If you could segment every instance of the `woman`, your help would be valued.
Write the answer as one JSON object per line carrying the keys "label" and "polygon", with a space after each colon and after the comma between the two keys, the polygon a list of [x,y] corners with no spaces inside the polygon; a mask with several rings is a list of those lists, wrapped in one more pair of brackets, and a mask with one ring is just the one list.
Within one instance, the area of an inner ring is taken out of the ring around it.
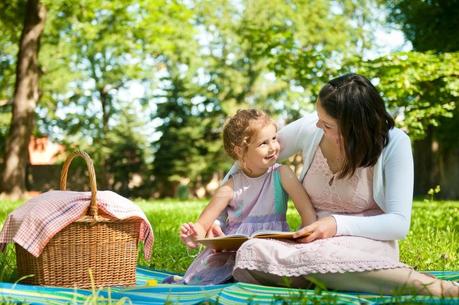
{"label": "woman", "polygon": [[317,103],[317,113],[306,116],[288,125],[279,131],[279,139],[282,150],[280,158],[284,159],[298,152],[302,153],[304,166],[300,179],[310,197],[319,218],[316,222],[299,230],[297,234],[301,243],[291,243],[274,240],[252,240],[245,243],[238,251],[233,275],[236,280],[250,283],[296,287],[308,287],[313,277],[330,289],[335,289],[390,294],[402,288],[409,289],[418,294],[453,296],[459,295],[459,288],[452,282],[443,281],[415,271],[399,261],[397,240],[404,238],[409,230],[412,204],[413,184],[413,164],[410,140],[405,133],[394,127],[394,120],[387,112],[382,99],[374,86],[365,77],[355,74],[348,74],[332,80],[321,89]]}

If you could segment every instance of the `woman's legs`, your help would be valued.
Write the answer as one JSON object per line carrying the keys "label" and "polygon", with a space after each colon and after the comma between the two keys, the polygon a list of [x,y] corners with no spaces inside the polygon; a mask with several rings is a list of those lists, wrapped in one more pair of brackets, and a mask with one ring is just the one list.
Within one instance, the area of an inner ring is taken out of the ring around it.
{"label": "woman's legs", "polygon": [[[459,297],[459,287],[455,286],[452,282],[441,280],[407,268],[392,269],[360,272],[337,273],[317,274],[311,274],[310,277],[324,284],[324,286],[331,289],[374,293],[379,294],[414,294],[440,296],[450,296]],[[308,288],[311,282],[305,277],[292,277],[288,278],[266,273],[260,271],[243,269],[236,269],[233,274],[236,280],[250,283],[301,288]]]}
{"label": "woman's legs", "polygon": [[394,269],[390,269],[362,272],[352,272],[340,274],[314,274],[315,278],[324,283],[326,287],[339,290],[346,290],[387,294],[405,294],[407,293],[414,294],[440,296],[452,296],[459,297],[459,288],[449,281],[445,281],[407,268],[398,268]]}
{"label": "woman's legs", "polygon": [[305,277],[284,277],[273,274],[263,272],[255,270],[241,269],[237,269],[233,271],[233,276],[236,281],[254,284],[272,286],[276,286],[294,288],[301,288],[305,289],[312,288],[313,286],[312,282]]}

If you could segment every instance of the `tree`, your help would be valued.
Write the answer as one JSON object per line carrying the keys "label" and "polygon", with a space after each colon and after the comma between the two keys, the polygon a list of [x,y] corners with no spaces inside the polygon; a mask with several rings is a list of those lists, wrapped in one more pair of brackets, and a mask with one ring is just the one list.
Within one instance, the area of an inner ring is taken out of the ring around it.
{"label": "tree", "polygon": [[412,43],[415,50],[420,51],[428,51],[451,52],[458,51],[459,43],[459,37],[456,32],[459,27],[459,0],[433,0],[429,1],[413,0],[397,0],[388,2],[388,7],[390,11],[390,21],[400,25],[407,39]]}
{"label": "tree", "polygon": [[[49,11],[46,31],[41,39],[40,58],[41,79],[40,104],[30,107],[29,112],[38,117],[38,133],[42,132],[67,145],[68,149],[86,149],[94,159],[96,166],[102,166],[103,172],[99,177],[106,173],[110,176],[116,162],[106,156],[118,151],[112,140],[118,138],[120,128],[128,135],[126,128],[135,128],[137,122],[143,122],[142,113],[148,115],[155,106],[150,100],[155,84],[155,73],[159,69],[159,63],[156,59],[166,50],[176,48],[179,43],[174,43],[180,35],[181,24],[186,21],[188,11],[178,1],[119,1],[88,0],[79,2],[57,1],[48,1],[44,3]],[[9,51],[0,57],[1,78],[0,99],[7,103],[11,88],[8,75],[15,60],[9,55],[15,31],[17,20],[26,2],[19,0],[0,4],[1,22],[7,26],[0,29],[3,34],[0,40],[2,51]],[[131,89],[132,84],[143,85],[145,93],[133,98],[123,98]],[[143,109],[137,112],[135,116],[125,116],[126,103],[140,104]],[[1,119],[8,116],[9,109],[6,105],[2,110],[5,114]],[[108,186],[111,177],[106,177],[101,186]],[[21,168],[26,168],[27,158],[21,161]],[[7,130],[5,126],[0,126],[0,132]],[[105,162],[115,162],[113,166]],[[23,154],[28,150],[22,149]]]}
{"label": "tree", "polygon": [[[160,195],[172,196],[181,178],[185,177],[191,180],[190,187],[207,182],[212,176],[209,171],[225,172],[232,160],[224,156],[220,133],[226,116],[234,114],[236,108],[257,107],[270,111],[274,116],[280,115],[289,120],[296,118],[303,111],[308,110],[308,103],[312,98],[314,87],[321,83],[320,77],[326,77],[327,63],[340,61],[336,51],[341,49],[346,56],[362,51],[357,46],[363,35],[360,28],[352,26],[347,13],[357,11],[356,5],[349,1],[342,5],[323,0],[314,2],[264,1],[233,1],[193,1],[194,31],[190,30],[190,41],[198,40],[198,44],[190,43],[188,48],[179,50],[174,54],[165,54],[167,87],[162,96],[165,100],[158,104],[158,116],[164,121],[158,130],[163,134],[155,145],[154,175],[157,179]],[[304,69],[299,73],[298,65]],[[335,11],[331,7],[341,9]]]}
{"label": "tree", "polygon": [[[111,147],[107,139],[112,128],[117,124],[112,117],[122,109],[119,97],[120,90],[127,90],[130,84],[134,81],[142,82],[147,76],[147,67],[146,63],[149,55],[142,50],[142,45],[147,43],[145,33],[141,32],[146,29],[143,19],[137,16],[145,16],[145,1],[86,1],[66,4],[55,7],[53,12],[55,17],[50,21],[52,31],[47,38],[50,45],[49,52],[56,52],[55,48],[50,48],[53,42],[63,45],[64,52],[56,54],[58,62],[67,64],[67,72],[57,69],[60,73],[71,77],[59,88],[54,87],[55,83],[51,79],[56,77],[56,73],[49,73],[46,77],[50,85],[48,99],[56,102],[59,108],[74,108],[73,113],[61,118],[58,124],[69,134],[74,136],[72,140],[68,142],[68,146],[74,146],[74,140],[80,138],[83,143],[97,143],[91,152],[96,163],[105,169],[113,168],[106,164],[108,155],[112,153]],[[109,172],[105,170],[98,175],[101,187],[109,187]],[[99,109],[92,114],[88,116],[89,109]],[[56,113],[51,112],[51,120],[56,117]],[[53,66],[53,62],[48,62],[49,67]]]}
{"label": "tree", "polygon": [[[39,111],[42,130],[58,137],[70,149],[78,148],[87,150],[95,161],[95,165],[101,169],[98,178],[100,187],[113,187],[118,184],[125,193],[127,182],[123,180],[120,185],[114,180],[120,178],[118,165],[123,166],[112,155],[117,155],[125,144],[132,148],[136,140],[141,148],[148,150],[152,148],[142,145],[143,140],[138,137],[126,139],[126,143],[112,140],[120,138],[120,129],[127,137],[133,134],[134,130],[128,131],[139,123],[145,123],[156,107],[153,97],[159,77],[155,74],[161,71],[163,65],[161,59],[165,52],[171,52],[177,48],[186,48],[187,41],[183,41],[181,31],[188,18],[189,10],[176,1],[115,1],[93,0],[81,2],[59,2],[54,4],[45,41],[46,47],[44,51],[52,60],[45,60],[47,73],[43,76],[45,95]],[[141,109],[133,116],[123,111],[129,108],[131,103]],[[151,155],[146,150],[140,156]]]}
{"label": "tree", "polygon": [[21,33],[21,28],[17,26],[17,20],[24,20],[24,9],[19,9],[25,6],[25,1],[9,1],[0,3],[0,152],[2,152],[1,159],[1,171],[3,173],[4,155],[6,140],[11,122],[12,108],[12,99],[14,92],[14,87],[16,64],[19,44],[19,40]]}
{"label": "tree", "polygon": [[375,80],[389,108],[396,116],[397,125],[409,133],[412,140],[418,140],[424,138],[430,126],[438,126],[444,118],[452,118],[459,93],[459,53],[446,53],[440,54],[417,52],[399,52],[361,63],[359,72]]}
{"label": "tree", "polygon": [[[143,140],[134,136],[138,123],[144,124],[149,117],[159,128],[149,138],[154,155],[153,174],[158,182],[165,184],[162,190],[173,190],[171,186],[184,176],[197,182],[192,187],[206,182],[214,171],[224,171],[231,161],[222,154],[220,133],[225,117],[237,108],[250,106],[263,108],[288,120],[294,119],[309,107],[317,88],[349,55],[361,53],[369,41],[359,22],[367,22],[366,1],[350,0],[338,3],[330,0],[302,1],[206,1],[131,0],[123,1],[89,0],[74,2],[57,0],[45,2],[49,12],[46,31],[41,41],[40,61],[43,74],[40,80],[41,100],[36,109],[38,132],[46,133],[72,148],[86,149],[107,176],[102,186],[117,186],[115,179],[121,179],[117,166],[137,170],[147,162],[131,164],[121,162],[112,156],[126,149],[138,157],[146,158],[150,153],[142,154],[134,149],[135,143],[144,148]],[[124,113],[130,103],[141,106],[134,115]],[[124,191],[129,183],[124,180],[119,185]],[[126,143],[122,143],[123,136],[133,138]],[[357,16],[359,23],[350,20]],[[5,61],[8,68],[12,61]],[[144,181],[152,181],[148,176]]]}
{"label": "tree", "polygon": [[[414,90],[418,98],[419,105],[410,117],[414,118],[417,114],[418,129],[425,130],[424,137],[414,142],[415,170],[416,171],[415,190],[416,194],[426,194],[429,189],[440,184],[442,191],[440,195],[446,198],[457,198],[459,194],[457,187],[459,176],[458,164],[459,138],[457,131],[459,127],[459,73],[458,60],[459,38],[456,32],[459,25],[459,4],[458,0],[450,1],[435,0],[431,1],[407,0],[399,0],[389,2],[389,7],[392,21],[400,25],[407,38],[411,41],[416,52],[408,55],[407,62],[411,62],[413,66],[418,68],[414,75],[422,75],[417,81],[418,87]],[[413,96],[413,87],[409,86],[406,91],[405,97]],[[445,114],[432,119],[433,113],[441,113]],[[402,69],[402,79],[409,78]],[[413,59],[423,60],[424,63],[416,63]],[[421,120],[421,115],[426,117]]]}
{"label": "tree", "polygon": [[39,0],[28,0],[26,6],[23,28],[20,39],[20,44],[17,58],[16,78],[13,101],[12,118],[6,145],[5,161],[5,166],[2,178],[2,189],[4,193],[12,197],[21,197],[25,191],[25,181],[26,167],[28,156],[28,146],[34,123],[34,117],[36,104],[39,99],[39,84],[40,70],[38,62],[38,57],[40,41],[44,28],[47,12],[45,7],[41,4]]}
{"label": "tree", "polygon": [[9,1],[0,3],[0,83],[0,107],[4,108],[12,104],[12,99],[14,86],[16,62],[17,58],[19,44],[19,40],[21,33],[21,28],[17,26],[17,20],[24,20],[25,1]]}
{"label": "tree", "polygon": [[140,121],[136,116],[138,111],[133,105],[127,105],[123,110],[123,115],[119,117],[119,123],[112,128],[111,132],[106,135],[107,137],[106,141],[111,149],[110,154],[107,155],[106,164],[107,168],[99,168],[100,170],[109,172],[113,178],[108,188],[125,196],[136,196],[149,197],[152,193],[150,182],[148,181],[150,172],[150,164],[152,157],[149,153],[148,147],[150,144],[144,131],[145,123]]}

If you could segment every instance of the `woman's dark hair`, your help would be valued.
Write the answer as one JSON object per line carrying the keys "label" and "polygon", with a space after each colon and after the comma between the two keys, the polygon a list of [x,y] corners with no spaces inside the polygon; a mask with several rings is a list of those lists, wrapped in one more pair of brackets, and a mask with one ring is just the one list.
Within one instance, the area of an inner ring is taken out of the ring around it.
{"label": "woman's dark hair", "polygon": [[320,91],[318,101],[328,115],[336,119],[340,133],[342,137],[346,157],[342,168],[338,176],[340,178],[353,175],[358,167],[367,167],[375,165],[383,149],[389,143],[389,130],[394,127],[394,120],[386,110],[384,102],[376,89],[366,77],[357,74],[351,73],[336,78],[329,81]]}

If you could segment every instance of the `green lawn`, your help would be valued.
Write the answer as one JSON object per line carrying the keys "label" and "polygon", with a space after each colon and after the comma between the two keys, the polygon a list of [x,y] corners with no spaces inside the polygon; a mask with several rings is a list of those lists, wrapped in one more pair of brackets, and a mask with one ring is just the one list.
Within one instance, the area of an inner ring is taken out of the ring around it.
{"label": "green lawn", "polygon": [[[444,201],[424,202],[416,201],[414,205],[411,230],[406,240],[400,242],[401,260],[409,265],[413,266],[418,270],[459,270],[459,201]],[[148,217],[154,229],[155,237],[153,256],[150,261],[146,261],[139,255],[139,264],[157,269],[178,272],[184,272],[199,250],[188,251],[179,241],[178,230],[180,224],[187,221],[195,221],[207,201],[154,200],[146,201],[140,200],[135,202],[140,205]],[[15,259],[13,249],[11,245],[6,252],[0,256],[0,281],[10,281],[15,279]],[[2,224],[6,217],[20,202],[0,201],[0,220]],[[299,220],[293,207],[290,205],[288,213],[288,222],[293,229],[299,224]]]}

